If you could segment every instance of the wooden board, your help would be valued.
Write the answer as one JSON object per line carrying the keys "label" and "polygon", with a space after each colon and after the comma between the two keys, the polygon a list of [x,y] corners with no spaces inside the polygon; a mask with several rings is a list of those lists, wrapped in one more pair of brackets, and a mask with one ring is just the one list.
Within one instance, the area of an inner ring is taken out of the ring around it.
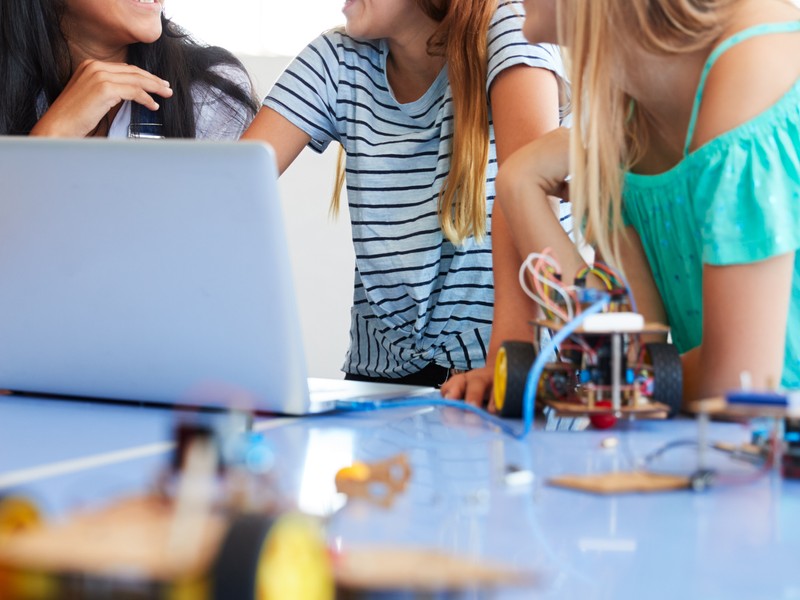
{"label": "wooden board", "polygon": [[570,402],[562,402],[551,400],[545,400],[544,403],[554,409],[557,417],[569,417],[571,418],[585,416],[613,414],[619,418],[627,418],[666,419],[669,413],[669,407],[662,403],[654,402],[642,403],[637,407],[623,405],[618,412],[609,407],[597,406],[592,409],[582,403]]}
{"label": "wooden board", "polygon": [[337,584],[345,588],[367,590],[409,590],[421,592],[449,591],[487,587],[532,585],[538,580],[533,574],[515,570],[483,560],[475,560],[447,555],[436,551],[410,547],[405,548],[364,546],[352,548],[334,557],[334,571]]}
{"label": "wooden board", "polygon": [[168,542],[174,515],[173,505],[153,497],[141,497],[118,502],[104,508],[72,516],[65,523],[43,524],[7,537],[0,546],[0,566],[49,573],[82,573],[106,577],[125,576],[165,582],[181,577],[198,575],[206,571],[218,549],[226,526],[226,520],[217,515],[210,515],[205,519],[200,542],[189,555],[175,556],[170,550]]}
{"label": "wooden board", "polygon": [[779,419],[788,418],[800,418],[800,411],[779,406],[760,404],[749,404],[729,403],[723,396],[695,401],[688,404],[687,411],[693,414],[705,413],[715,418],[734,420],[750,419],[762,417]]}
{"label": "wooden board", "polygon": [[689,477],[653,473],[642,471],[632,471],[587,475],[568,475],[552,478],[547,481],[549,485],[597,494],[608,495],[661,492],[687,489],[691,486]]}
{"label": "wooden board", "polygon": [[[216,514],[209,515],[203,526],[203,533],[190,556],[176,556],[170,552],[169,538],[174,518],[173,503],[154,497],[141,497],[123,500],[95,510],[71,516],[64,523],[44,523],[4,537],[0,543],[0,571],[60,575],[77,574],[108,581],[113,591],[113,582],[148,582],[167,583],[182,580],[195,580],[208,573],[227,527],[227,518]],[[410,590],[424,592],[530,585],[537,581],[532,574],[482,560],[478,561],[420,548],[366,547],[349,548],[345,552],[332,555],[336,585],[355,590]]]}

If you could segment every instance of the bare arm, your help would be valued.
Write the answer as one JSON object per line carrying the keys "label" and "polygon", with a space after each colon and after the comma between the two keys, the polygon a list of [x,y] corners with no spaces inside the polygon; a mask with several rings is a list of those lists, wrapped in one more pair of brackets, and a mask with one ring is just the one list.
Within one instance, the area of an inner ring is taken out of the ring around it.
{"label": "bare arm", "polygon": [[[497,180],[498,194],[502,193],[501,208],[508,221],[512,223],[511,232],[515,244],[522,255],[540,251],[549,246],[561,265],[565,283],[571,283],[573,275],[585,264],[577,248],[559,225],[557,218],[545,211],[550,195],[564,195],[565,179],[568,175],[569,131],[561,128],[527,145],[508,160]],[[635,230],[629,227],[620,238],[620,249],[622,266],[639,311],[648,322],[666,323],[666,315],[639,237]]]}
{"label": "bare arm", "polygon": [[[519,287],[517,273],[522,260],[509,235],[508,223],[498,207],[496,199],[492,220],[492,249],[495,297],[492,333],[485,367],[452,377],[442,388],[442,394],[449,398],[464,398],[467,402],[478,405],[484,404],[491,389],[495,356],[502,342],[508,339],[524,339],[525,333],[531,330],[528,323],[534,314],[533,305]],[[519,148],[558,126],[558,89],[555,75],[550,71],[522,66],[506,69],[493,83],[490,94],[498,160],[500,166]],[[547,211],[560,227],[548,204]],[[497,198],[502,194],[496,186]]]}
{"label": "bare arm", "polygon": [[496,182],[499,206],[510,226],[511,237],[520,257],[549,247],[561,265],[565,283],[570,283],[573,275],[585,264],[577,248],[560,225],[558,218],[550,208],[550,196],[564,195],[569,168],[569,130],[560,128],[526,145],[513,155],[502,167]]}
{"label": "bare arm", "polygon": [[[684,396],[687,401],[721,393],[738,385],[740,373],[745,369],[752,374],[754,386],[767,387],[778,384],[781,375],[794,260],[794,255],[788,254],[757,263],[722,267],[706,266],[703,275],[704,298],[703,344],[696,349],[683,355],[684,373]],[[500,206],[511,226],[510,233],[521,253],[540,250],[545,246],[552,247],[566,274],[573,273],[583,264],[578,252],[557,224],[555,217],[547,213],[548,195],[558,193],[568,170],[568,132],[560,129],[528,145],[506,162],[497,183]],[[666,322],[665,312],[640,241],[634,230],[628,230],[621,242],[622,263],[639,309],[647,321]]]}
{"label": "bare arm", "polygon": [[[780,384],[783,367],[795,256],[795,251],[752,263],[721,266],[705,265],[703,269],[703,327],[701,345],[683,355],[685,401],[718,395],[739,386],[741,372],[751,373],[753,385],[758,388],[771,388]],[[692,146],[699,147],[768,109],[794,85],[800,72],[798,61],[775,61],[778,56],[796,56],[800,45],[800,36],[792,35],[756,37],[736,46],[721,56],[709,75]],[[782,11],[769,17],[778,20],[798,18],[795,8],[772,8]],[[757,23],[767,18],[760,12],[751,16]],[[776,64],[776,69],[765,72],[763,64]],[[754,23],[742,22],[743,27]]]}
{"label": "bare arm", "polygon": [[700,346],[684,355],[684,400],[689,401],[721,394],[739,386],[741,372],[748,371],[756,388],[773,388],[780,384],[783,366],[788,317],[795,257],[793,253],[750,264],[730,266],[705,266],[703,274],[703,340]]}
{"label": "bare arm", "polygon": [[[647,323],[656,323],[668,325],[666,313],[642,245],[638,235],[633,227],[627,227],[624,233],[620,238],[620,260],[629,286],[636,303],[638,312],[642,314]],[[658,335],[653,341],[665,341],[665,336]]]}
{"label": "bare arm", "polygon": [[302,150],[311,140],[310,136],[274,110],[267,107],[262,107],[249,127],[244,133],[241,139],[262,141],[270,144],[275,152],[279,173],[282,174],[294,161]]}

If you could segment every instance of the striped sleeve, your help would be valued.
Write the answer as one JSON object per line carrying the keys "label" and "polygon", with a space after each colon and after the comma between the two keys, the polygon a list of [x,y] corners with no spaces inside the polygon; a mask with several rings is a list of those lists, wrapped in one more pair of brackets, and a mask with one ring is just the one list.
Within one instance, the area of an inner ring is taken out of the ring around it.
{"label": "striped sleeve", "polygon": [[337,52],[337,38],[340,34],[334,30],[323,34],[306,47],[291,63],[279,78],[264,101],[263,105],[273,109],[311,137],[310,147],[318,152],[323,152],[331,141],[340,139],[335,123],[335,112],[337,92],[337,82],[340,62]]}
{"label": "striped sleeve", "polygon": [[524,18],[523,2],[518,0],[501,1],[489,27],[488,38],[488,66],[487,93],[494,80],[503,70],[518,65],[525,65],[549,70],[555,73],[561,82],[565,80],[563,63],[560,51],[557,46],[549,44],[530,45],[522,33]]}

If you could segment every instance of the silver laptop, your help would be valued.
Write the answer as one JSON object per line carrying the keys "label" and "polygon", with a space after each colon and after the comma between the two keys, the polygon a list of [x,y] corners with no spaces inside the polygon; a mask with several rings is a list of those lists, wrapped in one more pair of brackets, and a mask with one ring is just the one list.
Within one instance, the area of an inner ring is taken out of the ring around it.
{"label": "silver laptop", "polygon": [[310,395],[277,185],[274,155],[266,144],[178,141],[51,140],[0,138],[0,388],[22,392],[170,404],[229,406],[296,415],[352,406],[353,402],[430,393],[430,388],[362,384],[333,380],[311,380],[316,393]]}

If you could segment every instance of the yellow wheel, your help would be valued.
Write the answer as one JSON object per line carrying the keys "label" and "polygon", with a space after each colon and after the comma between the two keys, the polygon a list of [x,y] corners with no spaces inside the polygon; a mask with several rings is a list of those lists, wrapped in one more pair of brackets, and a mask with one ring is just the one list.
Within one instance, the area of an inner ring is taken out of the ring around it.
{"label": "yellow wheel", "polygon": [[41,522],[41,516],[39,510],[33,502],[21,496],[7,496],[5,497],[0,497],[0,539],[16,532],[24,530],[37,525]]}
{"label": "yellow wheel", "polygon": [[233,598],[260,600],[280,600],[284,599],[309,600],[334,600],[334,584],[330,558],[318,527],[311,519],[300,515],[290,514],[275,520],[259,515],[240,515],[235,518],[221,547],[212,574],[213,580],[214,598],[219,600]]}
{"label": "yellow wheel", "polygon": [[499,349],[495,364],[493,391],[493,396],[496,409],[501,416],[509,418],[520,418],[522,414],[524,391],[528,373],[535,358],[535,352],[532,344],[525,342],[504,342]]}

